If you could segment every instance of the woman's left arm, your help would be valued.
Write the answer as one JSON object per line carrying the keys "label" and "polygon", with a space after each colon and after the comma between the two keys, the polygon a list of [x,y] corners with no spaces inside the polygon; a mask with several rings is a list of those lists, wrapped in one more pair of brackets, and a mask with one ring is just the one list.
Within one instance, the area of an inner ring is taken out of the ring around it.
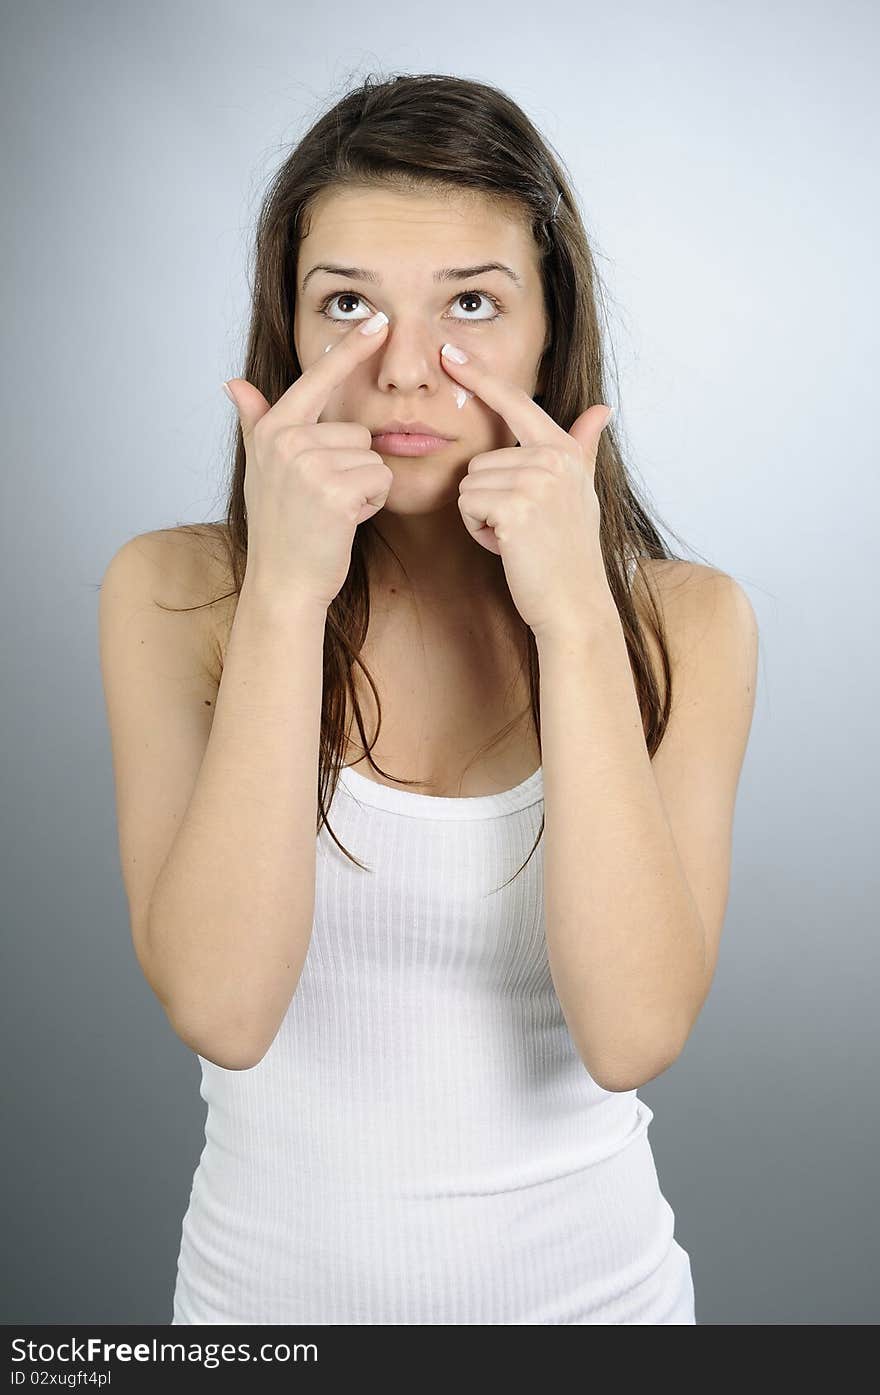
{"label": "woman's left arm", "polygon": [[629,1090],[660,1074],[681,1052],[711,985],[727,898],[735,796],[753,712],[757,656],[757,624],[748,598],[732,577],[710,568],[660,558],[642,565],[656,574],[670,647],[673,686],[671,718],[653,761],[649,757],[622,625],[605,573],[595,472],[600,438],[612,414],[603,402],[587,407],[565,432],[525,390],[462,353],[452,362],[443,348],[440,359],[449,375],[499,415],[517,443],[474,455],[459,485],[459,507],[464,524],[477,543],[501,556],[511,597],[536,639],[540,668],[540,706],[545,816],[544,886],[548,953],[555,988],[576,1046],[589,1072],[605,1089]]}
{"label": "woman's left arm", "polygon": [[685,562],[647,562],[657,576],[665,569],[662,591],[673,678],[671,718],[653,761],[649,758],[622,625],[611,597],[592,607],[578,627],[543,631],[539,637],[541,732],[545,808],[544,885],[548,955],[554,984],[572,1036],[586,1067],[605,1090],[632,1090],[661,1073],[679,1056],[706,998],[714,975],[728,894],[735,798],[753,713],[758,651],[757,621],[746,594],[728,574]]}

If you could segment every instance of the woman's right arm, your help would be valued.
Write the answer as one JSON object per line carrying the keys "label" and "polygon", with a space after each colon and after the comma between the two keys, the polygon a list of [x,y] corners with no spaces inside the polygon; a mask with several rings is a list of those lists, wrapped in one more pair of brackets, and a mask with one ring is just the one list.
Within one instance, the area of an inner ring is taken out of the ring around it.
{"label": "woman's right arm", "polygon": [[[244,577],[219,686],[209,682],[196,629],[191,614],[170,613],[154,603],[157,575],[168,577],[172,550],[180,558],[180,538],[147,533],[124,545],[111,560],[102,585],[100,605],[101,661],[113,749],[121,859],[137,956],[176,1033],[193,1051],[228,1069],[246,1069],[258,1063],[274,1039],[297,986],[309,944],[314,910],[317,794],[325,609],[311,598],[275,597]],[[165,584],[162,600],[172,602]]]}
{"label": "woman's right arm", "polygon": [[381,312],[316,357],[273,405],[245,378],[227,383],[238,411],[246,459],[244,486],[248,539],[246,569],[219,685],[206,693],[205,623],[164,610],[153,601],[157,574],[184,590],[197,587],[200,575],[177,530],[133,538],[112,558],[102,585],[100,611],[101,654],[113,749],[121,853],[137,957],[179,1036],[202,1056],[233,1069],[256,1065],[274,1040],[299,980],[310,941],[315,895],[317,794],[323,679],[323,641],[328,609],[347,578],[356,527],[383,508],[394,477],[363,423],[319,420],[331,394],[375,355],[387,336],[388,318]]}

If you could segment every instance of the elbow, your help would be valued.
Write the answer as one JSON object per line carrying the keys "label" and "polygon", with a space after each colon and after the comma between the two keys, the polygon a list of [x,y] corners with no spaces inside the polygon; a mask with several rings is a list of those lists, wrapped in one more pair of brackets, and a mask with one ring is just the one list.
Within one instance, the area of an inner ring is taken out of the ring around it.
{"label": "elbow", "polygon": [[166,1006],[166,1015],[175,1033],[186,1047],[201,1058],[225,1070],[240,1071],[250,1070],[259,1065],[272,1043],[256,1047],[251,1035],[237,1035],[228,1029],[222,1032],[206,1028],[204,1024],[196,1025],[189,1019],[184,1020],[175,1016]]}
{"label": "elbow", "polygon": [[679,1013],[674,1022],[666,1022],[666,1031],[658,1027],[648,1040],[635,1043],[631,1032],[628,1042],[617,1042],[613,1050],[606,1045],[601,1051],[592,1050],[589,1059],[583,1050],[581,1054],[589,1072],[600,1087],[610,1092],[626,1092],[636,1090],[657,1078],[677,1062],[683,1052],[693,1025],[693,1018],[686,1011],[683,1018]]}
{"label": "elbow", "polygon": [[598,1061],[586,1058],[582,1052],[582,1058],[591,1076],[602,1089],[612,1093],[629,1092],[640,1088],[661,1075],[677,1061],[681,1053],[682,1043],[676,1043],[672,1048],[667,1043],[663,1049],[641,1054],[637,1057],[618,1057],[611,1059],[607,1055]]}

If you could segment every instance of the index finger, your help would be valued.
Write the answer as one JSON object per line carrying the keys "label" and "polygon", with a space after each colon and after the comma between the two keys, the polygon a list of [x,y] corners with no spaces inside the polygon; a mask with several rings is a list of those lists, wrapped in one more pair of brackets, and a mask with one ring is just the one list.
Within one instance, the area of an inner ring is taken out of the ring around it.
{"label": "index finger", "polygon": [[464,364],[453,361],[444,350],[451,346],[444,345],[441,351],[441,360],[445,369],[459,382],[474,393],[505,420],[521,446],[528,446],[567,436],[560,426],[519,386],[490,372],[470,359]]}
{"label": "index finger", "polygon": [[[292,383],[275,404],[275,408],[280,408],[285,420],[291,424],[316,424],[333,390],[342,384],[357,365],[368,358],[385,339],[388,325],[388,317],[381,311],[375,316],[347,332],[339,342],[333,344]],[[366,335],[363,330],[381,317],[378,330]]]}

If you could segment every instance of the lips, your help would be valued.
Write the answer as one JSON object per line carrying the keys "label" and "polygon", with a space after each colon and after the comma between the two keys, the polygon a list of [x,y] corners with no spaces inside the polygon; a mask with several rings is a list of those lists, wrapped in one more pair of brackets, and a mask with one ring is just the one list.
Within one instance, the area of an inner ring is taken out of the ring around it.
{"label": "lips", "polygon": [[372,432],[373,437],[389,434],[415,435],[449,440],[453,439],[437,428],[425,422],[419,421],[410,421],[392,420],[381,426]]}

